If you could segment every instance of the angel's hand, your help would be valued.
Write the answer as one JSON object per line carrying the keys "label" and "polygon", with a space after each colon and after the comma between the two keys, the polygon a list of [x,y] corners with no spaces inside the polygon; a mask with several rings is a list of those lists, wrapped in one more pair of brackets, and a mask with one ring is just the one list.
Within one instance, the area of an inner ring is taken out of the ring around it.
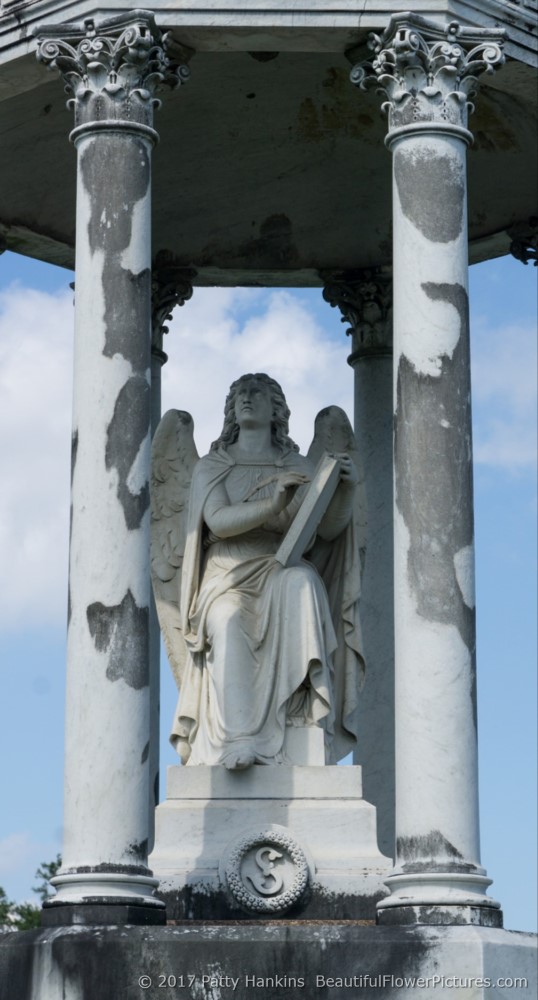
{"label": "angel's hand", "polygon": [[275,486],[271,502],[272,514],[278,514],[284,510],[291,502],[298,488],[304,485],[310,481],[309,477],[304,474],[291,471],[279,474],[276,479]]}
{"label": "angel's hand", "polygon": [[340,481],[350,486],[356,486],[358,483],[358,473],[354,462],[347,453],[336,453],[335,456],[340,461]]}

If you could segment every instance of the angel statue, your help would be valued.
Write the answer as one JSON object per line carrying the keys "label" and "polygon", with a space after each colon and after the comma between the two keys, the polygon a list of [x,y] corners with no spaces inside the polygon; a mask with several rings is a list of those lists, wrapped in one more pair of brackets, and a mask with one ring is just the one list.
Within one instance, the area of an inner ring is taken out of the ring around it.
{"label": "angel statue", "polygon": [[[243,769],[255,764],[289,763],[285,748],[286,727],[320,727],[324,730],[325,762],[334,763],[348,753],[355,743],[358,699],[363,670],[359,616],[361,523],[356,445],[348,417],[337,407],[327,407],[317,415],[313,442],[305,458],[288,435],[289,410],[281,386],[266,374],[245,374],[232,384],[225,405],[223,430],[207,455],[199,459],[194,442],[192,417],[184,411],[168,410],[155,433],[152,458],[152,580],[166,649],[180,692],[171,737],[183,764],[223,765],[229,769]],[[275,557],[302,504],[317,461],[326,452],[335,455],[337,485],[306,552],[293,566],[284,566]]]}

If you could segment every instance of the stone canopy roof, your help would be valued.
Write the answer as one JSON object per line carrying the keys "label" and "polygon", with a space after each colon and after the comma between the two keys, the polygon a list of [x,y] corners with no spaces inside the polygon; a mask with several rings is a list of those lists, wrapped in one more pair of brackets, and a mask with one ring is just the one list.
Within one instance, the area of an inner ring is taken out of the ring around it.
{"label": "stone canopy roof", "polygon": [[[161,92],[162,106],[154,121],[161,139],[153,158],[153,251],[170,250],[182,265],[196,268],[198,284],[321,285],[320,273],[391,264],[391,158],[385,147],[386,124],[375,88],[364,94],[349,84],[350,65],[367,57],[368,32],[381,32],[399,7],[393,0],[359,5],[348,0],[278,0],[274,3],[192,0],[189,4],[157,2],[152,6],[158,26],[169,31],[190,62],[191,80],[180,92]],[[104,19],[130,8],[122,2],[103,8],[93,0],[4,2],[0,9],[0,235],[9,249],[67,267],[74,267],[76,156],[68,138],[72,125],[60,78],[36,62],[34,32],[43,25]],[[482,79],[476,110],[468,122],[475,141],[468,155],[470,260],[477,261],[508,252],[514,233],[536,215],[536,28],[530,0],[428,0],[413,5],[413,12],[445,24],[457,19],[462,25],[505,28],[507,62],[499,72]]]}

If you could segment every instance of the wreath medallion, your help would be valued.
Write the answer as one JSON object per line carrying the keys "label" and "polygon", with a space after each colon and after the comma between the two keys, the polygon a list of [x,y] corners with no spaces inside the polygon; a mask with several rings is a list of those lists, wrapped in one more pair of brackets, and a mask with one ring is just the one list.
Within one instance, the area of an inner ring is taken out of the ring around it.
{"label": "wreath medallion", "polygon": [[284,830],[279,830],[272,827],[243,838],[230,849],[224,868],[226,883],[235,900],[242,908],[259,913],[276,913],[286,911],[303,896],[310,880],[309,865],[304,851],[294,839]]}

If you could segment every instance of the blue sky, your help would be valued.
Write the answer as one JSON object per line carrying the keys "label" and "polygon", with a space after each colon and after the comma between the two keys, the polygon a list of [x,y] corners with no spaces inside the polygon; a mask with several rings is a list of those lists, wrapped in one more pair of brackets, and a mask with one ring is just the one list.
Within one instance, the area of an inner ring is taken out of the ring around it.
{"label": "blue sky", "polygon": [[[63,735],[71,384],[72,307],[71,274],[7,253],[0,259],[0,448],[3,472],[0,502],[0,695],[3,708],[0,747],[4,764],[0,824],[0,883],[13,899],[31,898],[35,868],[61,849]],[[471,268],[471,296],[477,581],[479,720],[482,850],[483,862],[494,882],[490,894],[502,902],[507,928],[536,930],[536,270],[508,257]],[[165,347],[170,359],[163,372],[164,407],[186,408],[193,414],[199,451],[206,448],[220,426],[224,397],[230,381],[245,370],[267,370],[283,383],[292,412],[291,432],[304,449],[308,446],[314,415],[321,406],[336,402],[352,414],[352,373],[345,360],[350,348],[337,312],[324,303],[319,291],[218,290],[197,290],[192,300],[176,312]],[[166,734],[176,698],[167,664],[162,665],[162,766],[176,762]]]}

